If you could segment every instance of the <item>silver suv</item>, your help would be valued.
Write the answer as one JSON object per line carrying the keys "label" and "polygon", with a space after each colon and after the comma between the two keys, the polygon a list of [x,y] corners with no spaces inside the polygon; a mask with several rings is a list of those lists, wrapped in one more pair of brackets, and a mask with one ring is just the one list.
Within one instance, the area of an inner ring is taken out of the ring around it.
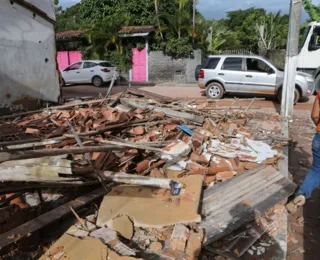
{"label": "silver suv", "polygon": [[[283,70],[277,67],[263,57],[246,55],[214,55],[212,56],[208,56],[204,64],[197,67],[196,74],[196,78],[198,75],[198,86],[202,89],[206,89],[207,96],[214,99],[221,99],[225,93],[245,93],[264,96],[277,96],[281,102],[282,87],[284,78],[284,74]],[[302,72],[298,72],[296,78],[295,103],[302,97],[311,96],[314,92],[315,84],[313,78],[308,74]]]}

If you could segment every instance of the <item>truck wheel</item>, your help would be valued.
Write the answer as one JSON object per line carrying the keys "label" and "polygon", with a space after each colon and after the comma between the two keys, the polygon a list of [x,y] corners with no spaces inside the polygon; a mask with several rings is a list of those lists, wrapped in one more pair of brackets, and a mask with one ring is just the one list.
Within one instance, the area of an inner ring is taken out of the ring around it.
{"label": "truck wheel", "polygon": [[93,85],[96,87],[102,87],[104,82],[103,81],[101,77],[99,76],[94,76],[92,80]]}
{"label": "truck wheel", "polygon": [[[294,104],[295,104],[300,100],[301,96],[299,91],[296,87],[295,89],[295,91]],[[280,89],[278,93],[278,100],[281,105],[282,99],[282,89]]]}
{"label": "truck wheel", "polygon": [[221,99],[223,97],[224,93],[224,89],[222,85],[216,82],[212,82],[214,83],[210,83],[206,88],[206,91],[207,97],[214,99]]}

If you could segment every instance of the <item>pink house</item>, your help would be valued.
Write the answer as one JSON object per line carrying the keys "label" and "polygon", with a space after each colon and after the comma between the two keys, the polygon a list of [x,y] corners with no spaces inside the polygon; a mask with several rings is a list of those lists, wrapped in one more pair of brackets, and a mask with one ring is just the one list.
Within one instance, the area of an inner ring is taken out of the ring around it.
{"label": "pink house", "polygon": [[68,31],[60,32],[56,33],[56,40],[57,44],[61,50],[57,51],[57,57],[58,69],[61,70],[65,69],[67,67],[71,64],[76,62],[82,60],[82,53],[76,50],[70,51],[66,49],[70,49],[65,46],[71,43],[69,42],[75,42],[79,41],[82,37],[84,33],[83,31],[77,30],[70,30],[72,31]]}
{"label": "pink house", "polygon": [[132,65],[131,76],[130,81],[137,82],[149,82],[148,54],[149,50],[149,40],[151,37],[151,35],[155,30],[154,26],[127,26],[122,28],[119,32],[120,37],[126,38],[129,37],[141,37],[145,39],[145,48],[141,49],[134,48],[132,51]]}

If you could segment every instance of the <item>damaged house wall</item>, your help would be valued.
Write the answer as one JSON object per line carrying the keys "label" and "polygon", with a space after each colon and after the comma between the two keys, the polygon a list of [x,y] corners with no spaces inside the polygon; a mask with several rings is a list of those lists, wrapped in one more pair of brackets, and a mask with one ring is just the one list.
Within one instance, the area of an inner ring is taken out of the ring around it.
{"label": "damaged house wall", "polygon": [[170,56],[166,55],[161,51],[154,51],[150,52],[148,56],[149,70],[149,80],[157,83],[164,82],[189,83],[196,83],[195,76],[195,72],[196,66],[202,63],[202,55],[201,50],[194,50],[194,58],[177,58],[175,59]]}
{"label": "damaged house wall", "polygon": [[54,21],[55,17],[53,0],[4,0],[0,2],[0,15],[1,19],[0,30],[0,51],[1,55],[0,68],[0,97],[1,99],[0,114],[4,114],[23,109],[31,109],[35,108],[39,100],[57,102],[60,94],[59,81],[58,73],[56,69],[56,56]]}

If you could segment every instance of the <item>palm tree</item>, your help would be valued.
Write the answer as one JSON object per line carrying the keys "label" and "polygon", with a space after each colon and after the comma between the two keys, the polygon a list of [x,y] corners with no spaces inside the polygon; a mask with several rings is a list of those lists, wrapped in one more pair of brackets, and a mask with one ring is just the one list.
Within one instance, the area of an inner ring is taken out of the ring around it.
{"label": "palm tree", "polygon": [[310,17],[312,21],[319,21],[320,19],[320,6],[317,6],[313,5],[311,0],[303,0],[302,3],[305,10],[308,14]]}
{"label": "palm tree", "polygon": [[286,44],[286,36],[288,28],[288,17],[286,16],[282,16],[280,11],[279,11],[275,14],[270,12],[267,16],[263,17],[262,21],[261,23],[256,25],[257,27],[258,32],[260,27],[260,26],[264,26],[264,35],[260,35],[261,40],[262,39],[264,46],[266,50],[270,50],[282,47]]}
{"label": "palm tree", "polygon": [[130,17],[124,14],[120,15],[114,16],[109,16],[96,23],[92,25],[88,25],[85,29],[86,29],[86,36],[88,40],[89,44],[85,51],[86,51],[90,54],[86,56],[96,57],[100,59],[104,57],[105,52],[109,50],[117,50],[120,54],[123,53],[123,47],[121,43],[121,39],[119,38],[118,33],[122,26],[129,25],[130,21]]}
{"label": "palm tree", "polygon": [[227,37],[232,35],[233,33],[230,29],[221,23],[221,22],[215,20],[211,22],[212,30],[213,28],[212,37],[212,46],[211,51],[214,53],[218,53],[221,51],[221,47],[226,43],[227,39]]}
{"label": "palm tree", "polygon": [[[160,25],[159,14],[159,4],[158,0],[154,0],[154,3],[157,20],[159,30],[160,29]],[[161,31],[160,32],[161,37],[163,40],[163,35]]]}
{"label": "palm tree", "polygon": [[188,5],[186,4],[190,3],[190,0],[178,0],[178,8],[175,14],[163,13],[161,13],[157,16],[162,19],[167,26],[165,27],[160,27],[160,31],[166,31],[170,33],[174,36],[176,36],[180,39],[183,36],[192,36],[192,24],[191,13],[189,9],[188,11]]}

